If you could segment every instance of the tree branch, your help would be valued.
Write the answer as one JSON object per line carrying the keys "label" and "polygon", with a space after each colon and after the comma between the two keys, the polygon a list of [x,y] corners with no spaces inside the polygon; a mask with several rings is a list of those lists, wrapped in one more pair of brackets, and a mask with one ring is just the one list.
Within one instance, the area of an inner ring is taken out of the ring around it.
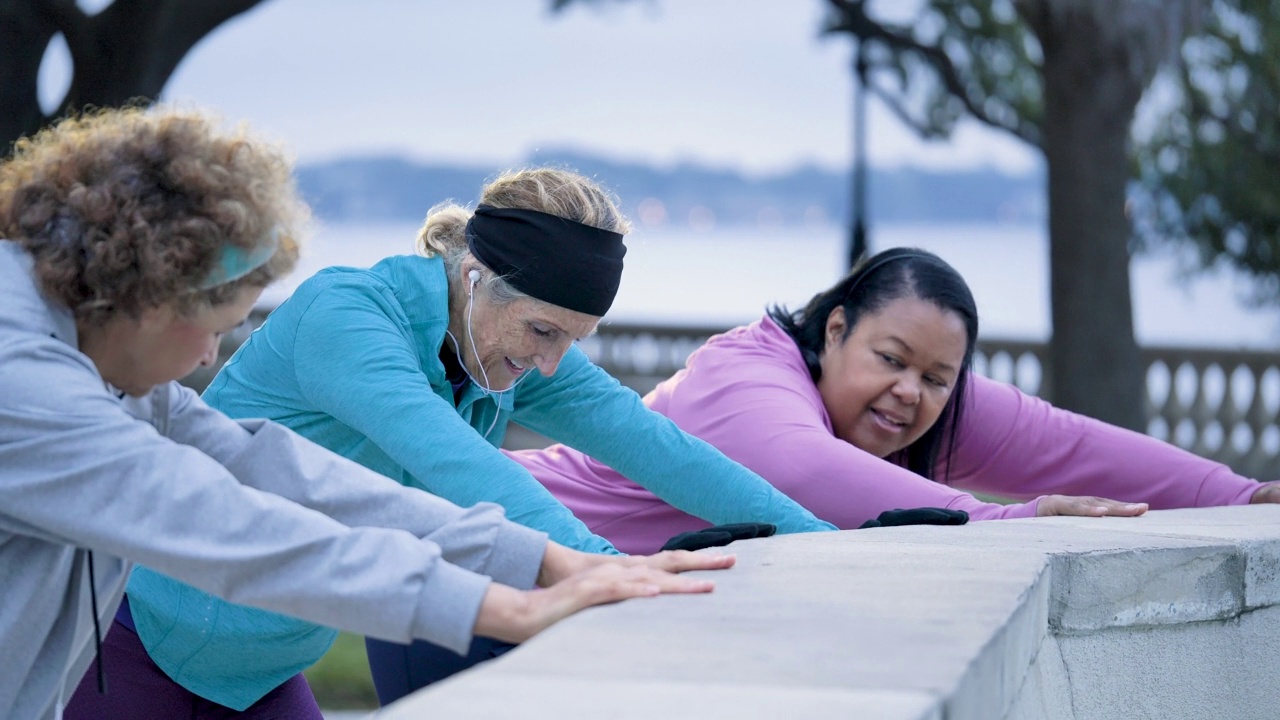
{"label": "tree branch", "polygon": [[[938,46],[921,43],[908,33],[893,29],[873,19],[866,13],[865,0],[827,0],[837,13],[839,20],[828,27],[827,32],[845,32],[853,35],[861,42],[879,42],[895,54],[915,53],[936,72],[948,95],[957,99],[971,116],[987,125],[1010,133],[1036,147],[1040,145],[1039,131],[1031,124],[1021,121],[1011,125],[993,117],[971,97],[957,68],[945,51]],[[901,106],[893,110],[920,133],[921,125],[907,116]],[[887,91],[879,90],[876,95],[888,100]],[[936,131],[927,137],[940,134]]]}

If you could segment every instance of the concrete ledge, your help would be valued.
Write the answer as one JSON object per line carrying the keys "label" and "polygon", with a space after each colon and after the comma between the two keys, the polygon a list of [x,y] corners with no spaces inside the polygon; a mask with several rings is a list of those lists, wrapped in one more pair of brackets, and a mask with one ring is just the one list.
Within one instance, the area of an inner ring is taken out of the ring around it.
{"label": "concrete ledge", "polygon": [[377,718],[651,718],[862,717],[910,719],[1276,717],[1280,686],[1262,676],[1280,663],[1280,559],[1280,505],[1154,512],[1137,519],[1058,518],[976,523],[961,528],[911,527],[785,536],[736,543],[737,569],[714,575],[719,585],[713,596],[640,599],[580,613],[505,656],[393,704]]}

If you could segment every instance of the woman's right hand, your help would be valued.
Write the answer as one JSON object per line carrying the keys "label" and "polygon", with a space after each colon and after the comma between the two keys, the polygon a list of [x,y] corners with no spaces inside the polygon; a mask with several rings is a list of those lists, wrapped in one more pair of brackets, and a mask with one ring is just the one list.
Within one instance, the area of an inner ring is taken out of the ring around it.
{"label": "woman's right hand", "polygon": [[1094,517],[1111,516],[1132,517],[1144,514],[1149,508],[1148,503],[1129,503],[1093,496],[1048,495],[1040,498],[1037,508],[1037,515],[1042,517],[1049,516],[1089,516]]}
{"label": "woman's right hand", "polygon": [[559,581],[547,588],[522,591],[492,582],[483,599],[474,629],[474,634],[513,643],[523,642],[558,621],[586,607],[616,602],[635,597],[649,597],[665,593],[704,593],[713,591],[714,581],[679,576],[666,571],[643,565],[628,566],[615,562],[593,566]]}
{"label": "woman's right hand", "polygon": [[694,552],[683,550],[661,551],[652,555],[611,555],[587,553],[571,549],[554,542],[548,542],[536,583],[538,587],[547,588],[572,576],[601,565],[643,566],[670,573],[678,573],[697,570],[717,570],[731,568],[736,561],[735,556],[712,553]]}

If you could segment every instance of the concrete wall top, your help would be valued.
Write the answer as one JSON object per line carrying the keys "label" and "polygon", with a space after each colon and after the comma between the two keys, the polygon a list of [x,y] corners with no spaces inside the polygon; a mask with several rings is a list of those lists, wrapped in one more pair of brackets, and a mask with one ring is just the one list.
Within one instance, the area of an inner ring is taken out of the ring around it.
{"label": "concrete wall top", "polygon": [[1280,604],[1280,505],[1150,512],[1143,518],[1050,518],[972,523],[961,527],[907,527],[784,536],[734,543],[738,567],[712,575],[718,584],[712,595],[634,600],[579,613],[502,657],[411,696],[378,712],[379,720],[431,717],[468,718],[789,718],[990,719],[1010,716],[1047,639],[1103,635],[1122,638],[1161,628],[1233,622],[1246,613]]}

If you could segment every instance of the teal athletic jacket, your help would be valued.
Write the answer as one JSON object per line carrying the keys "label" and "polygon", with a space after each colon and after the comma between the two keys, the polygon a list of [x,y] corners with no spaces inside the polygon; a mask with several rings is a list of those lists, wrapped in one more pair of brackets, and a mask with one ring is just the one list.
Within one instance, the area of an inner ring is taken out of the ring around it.
{"label": "teal athletic jacket", "polygon": [[[595,535],[523,468],[499,452],[508,420],[593,456],[673,505],[714,524],[757,520],[777,524],[780,532],[834,530],[753,473],[643,405],[640,397],[594,364],[574,345],[551,378],[533,372],[512,391],[491,396],[469,383],[457,403],[439,356],[448,323],[448,286],[441,259],[397,255],[367,269],[328,267],[303,283],[238,350],[205,391],[205,401],[234,418],[269,418],[372,470],[465,507],[484,501],[501,504],[510,520],[547,533],[555,541],[585,552],[618,553],[608,541]],[[171,677],[200,696],[241,710],[324,655],[337,633],[329,628],[227,603],[146,568],[136,570],[128,588],[135,625],[152,658]]]}

